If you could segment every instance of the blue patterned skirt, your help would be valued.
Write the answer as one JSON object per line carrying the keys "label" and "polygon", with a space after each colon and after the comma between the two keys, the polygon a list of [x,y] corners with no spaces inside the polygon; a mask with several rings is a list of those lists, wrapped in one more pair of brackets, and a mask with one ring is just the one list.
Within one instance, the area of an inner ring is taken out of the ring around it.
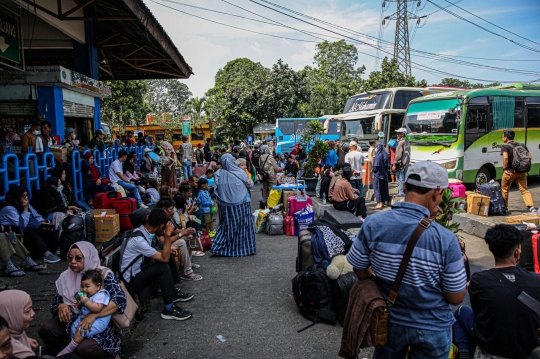
{"label": "blue patterned skirt", "polygon": [[227,206],[223,205],[219,206],[219,225],[215,237],[212,242],[211,253],[217,255],[221,256],[238,257],[251,255],[256,253],[256,244],[253,217],[251,211],[251,202],[246,202],[239,205],[231,206]]}

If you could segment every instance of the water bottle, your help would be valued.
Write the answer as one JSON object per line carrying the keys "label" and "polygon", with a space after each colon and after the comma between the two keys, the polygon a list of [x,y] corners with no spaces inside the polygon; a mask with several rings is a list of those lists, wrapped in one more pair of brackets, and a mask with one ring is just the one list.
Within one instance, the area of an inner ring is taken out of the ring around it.
{"label": "water bottle", "polygon": [[323,205],[326,204],[326,193],[323,193],[322,196],[322,201]]}

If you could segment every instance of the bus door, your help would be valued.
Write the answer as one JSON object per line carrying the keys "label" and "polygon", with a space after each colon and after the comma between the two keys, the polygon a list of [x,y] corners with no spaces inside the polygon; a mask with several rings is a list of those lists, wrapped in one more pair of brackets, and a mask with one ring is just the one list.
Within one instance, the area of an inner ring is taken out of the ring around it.
{"label": "bus door", "polygon": [[[527,130],[526,143],[529,150],[532,156],[532,163],[536,164],[540,163],[540,97],[525,97],[526,115],[526,119],[527,117],[526,126]],[[538,174],[540,171],[533,169],[528,173],[533,174]]]}
{"label": "bus door", "polygon": [[477,170],[487,162],[488,156],[488,128],[489,106],[488,97],[478,97],[470,100],[468,106],[464,126],[465,142],[464,147],[465,153],[464,170]]}

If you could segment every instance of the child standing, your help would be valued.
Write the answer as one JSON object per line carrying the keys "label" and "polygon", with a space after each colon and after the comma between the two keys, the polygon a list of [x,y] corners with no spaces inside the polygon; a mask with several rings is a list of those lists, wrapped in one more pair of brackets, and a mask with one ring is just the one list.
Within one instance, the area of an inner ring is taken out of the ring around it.
{"label": "child standing", "polygon": [[198,182],[199,193],[197,199],[200,204],[202,210],[204,214],[204,222],[205,228],[208,232],[212,232],[212,216],[211,209],[214,204],[208,190],[209,188],[207,179],[200,178]]}
{"label": "child standing", "polygon": [[94,321],[90,330],[81,331],[78,327],[83,317],[91,313],[99,313],[103,308],[109,304],[110,300],[110,296],[108,292],[102,288],[102,276],[100,272],[96,270],[88,270],[83,275],[81,281],[81,292],[75,293],[74,305],[81,308],[81,312],[71,327],[71,340],[67,347],[56,356],[61,356],[75,351],[80,342],[85,338],[90,338],[97,334],[102,333],[107,327],[111,319],[111,315],[99,318]]}

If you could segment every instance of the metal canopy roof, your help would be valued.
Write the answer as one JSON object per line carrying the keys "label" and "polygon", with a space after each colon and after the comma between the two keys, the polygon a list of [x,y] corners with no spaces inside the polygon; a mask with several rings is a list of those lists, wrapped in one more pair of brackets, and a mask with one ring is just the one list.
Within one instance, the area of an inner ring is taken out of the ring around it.
{"label": "metal canopy roof", "polygon": [[[52,11],[39,5],[36,0],[19,0],[29,5],[30,9],[36,8],[61,21],[94,21],[94,42],[98,48],[99,58],[100,80],[164,79],[175,78],[183,79],[188,78],[193,72],[169,37],[142,0],[80,0],[78,5],[71,9],[64,9],[59,5],[57,11]],[[69,49],[47,48],[25,50],[26,66],[39,66],[58,65],[73,69],[74,59],[73,50]],[[81,8],[84,12],[84,16],[74,16]],[[63,0],[55,0],[60,4]],[[32,55],[27,56],[30,50]]]}

